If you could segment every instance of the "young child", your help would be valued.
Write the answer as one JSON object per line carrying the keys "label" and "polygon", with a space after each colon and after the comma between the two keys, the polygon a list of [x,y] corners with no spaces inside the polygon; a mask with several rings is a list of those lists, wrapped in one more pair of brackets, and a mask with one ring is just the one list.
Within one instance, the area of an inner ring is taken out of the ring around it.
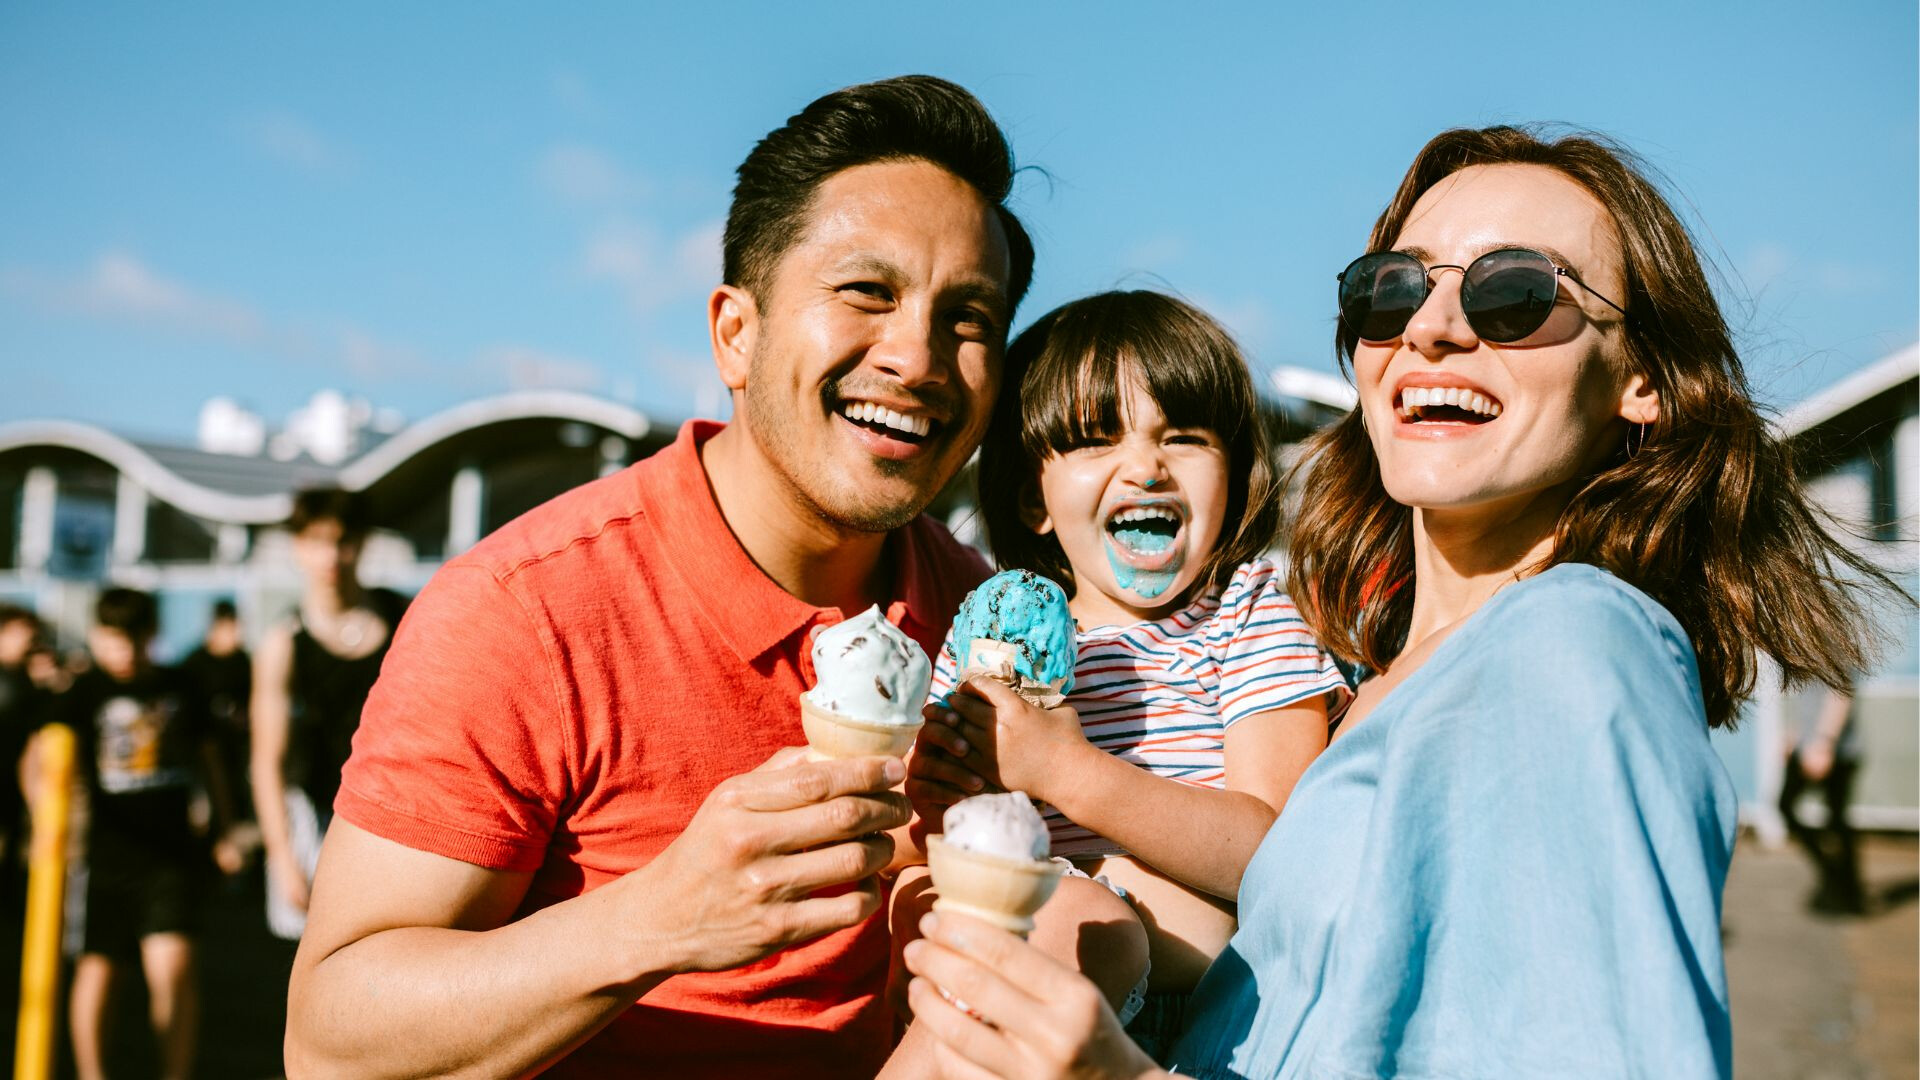
{"label": "young child", "polygon": [[[932,705],[908,790],[932,830],[943,807],[986,786],[1023,791],[1045,804],[1054,853],[1126,897],[1145,926],[1149,973],[1118,1006],[1123,1018],[1148,1006],[1132,1028],[1144,1043],[1178,1022],[1177,1007],[1233,932],[1239,878],[1301,773],[1327,745],[1329,721],[1349,697],[1344,676],[1303,626],[1266,551],[1277,535],[1281,503],[1252,380],[1236,344],[1218,323],[1181,300],[1150,292],[1114,292],[1071,302],[1041,319],[1010,346],[999,408],[983,445],[979,469],[980,506],[992,551],[1002,567],[1032,570],[1062,584],[1079,631],[1073,690],[1063,707],[1044,711],[990,680],[972,680],[950,695],[951,710]],[[1113,997],[1118,984],[1079,937],[1095,884],[1068,879],[1039,916],[1035,944],[1057,943]],[[953,690],[956,644],[950,637],[935,665],[934,700]],[[968,744],[961,756],[934,724],[947,724]]]}
{"label": "young child", "polygon": [[189,809],[193,784],[204,768],[217,837],[227,821],[226,789],[204,710],[192,681],[178,671],[151,664],[147,650],[157,628],[157,609],[150,594],[112,587],[101,594],[87,642],[94,662],[55,703],[51,717],[72,727],[78,740],[77,767],[88,783],[88,824],[80,956],[73,973],[70,1008],[76,1074],[83,1079],[102,1076],[113,985],[127,966],[144,972],[161,1063],[157,1075],[173,1079],[191,1075],[198,1010],[192,934],[197,920],[197,886],[210,866],[207,844],[193,831]]}

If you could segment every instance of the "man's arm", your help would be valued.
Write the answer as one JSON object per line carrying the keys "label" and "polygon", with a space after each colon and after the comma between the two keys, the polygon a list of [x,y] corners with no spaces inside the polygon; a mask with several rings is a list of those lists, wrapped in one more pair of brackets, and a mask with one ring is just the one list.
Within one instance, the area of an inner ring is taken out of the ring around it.
{"label": "man's arm", "polygon": [[[804,763],[799,750],[783,750],[758,770],[726,780],[710,794],[680,837],[648,865],[603,887],[512,922],[532,875],[492,870],[404,847],[336,819],[327,837],[290,989],[286,1057],[291,1076],[520,1076],[550,1063],[593,1034],[674,972],[722,970],[755,961],[794,943],[857,924],[879,907],[878,873],[892,855],[892,842],[878,833],[905,823],[909,812],[904,797],[886,790],[905,776],[897,758]],[[816,890],[852,881],[861,887],[840,895],[816,898]]]}
{"label": "man's arm", "polygon": [[274,871],[268,887],[281,889],[285,900],[299,911],[308,907],[309,889],[305,871],[294,854],[286,808],[285,762],[290,730],[293,630],[282,624],[271,629],[254,658],[253,687],[249,710],[251,744],[249,776],[266,859]]}

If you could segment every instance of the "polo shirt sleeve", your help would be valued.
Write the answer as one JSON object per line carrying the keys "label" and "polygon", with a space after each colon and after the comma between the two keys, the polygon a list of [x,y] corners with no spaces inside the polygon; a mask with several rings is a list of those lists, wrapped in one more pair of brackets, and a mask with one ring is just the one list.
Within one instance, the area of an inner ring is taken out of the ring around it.
{"label": "polo shirt sleeve", "polygon": [[568,788],[566,720],[548,642],[517,598],[486,568],[456,563],[443,568],[408,609],[363,712],[334,811],[358,827],[405,846],[492,869],[530,873],[540,867]]}
{"label": "polo shirt sleeve", "polygon": [[1229,727],[1245,717],[1295,704],[1326,693],[1329,718],[1337,716],[1350,695],[1345,677],[1305,624],[1290,598],[1284,593],[1282,577],[1271,561],[1262,557],[1239,567],[1226,588],[1208,633],[1208,646],[1219,664],[1219,703],[1222,722]]}

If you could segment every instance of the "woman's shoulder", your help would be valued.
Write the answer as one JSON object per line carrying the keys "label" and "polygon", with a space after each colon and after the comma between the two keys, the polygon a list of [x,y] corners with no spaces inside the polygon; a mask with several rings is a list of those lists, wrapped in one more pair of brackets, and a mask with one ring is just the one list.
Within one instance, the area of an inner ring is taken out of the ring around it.
{"label": "woman's shoulder", "polygon": [[1563,563],[1501,590],[1482,610],[1471,632],[1447,643],[1450,657],[1435,656],[1454,678],[1464,678],[1472,687],[1501,686],[1501,697],[1537,725],[1549,728],[1592,720],[1662,727],[1673,721],[1704,736],[1705,724],[1697,663],[1688,636],[1672,614],[1647,594],[1599,567]]}
{"label": "woman's shoulder", "polygon": [[1673,661],[1692,664],[1693,656],[1689,637],[1671,613],[1652,597],[1600,567],[1579,563],[1561,563],[1501,590],[1482,611],[1482,630],[1507,637],[1513,647],[1529,652],[1578,645],[1604,656],[1654,649]]}

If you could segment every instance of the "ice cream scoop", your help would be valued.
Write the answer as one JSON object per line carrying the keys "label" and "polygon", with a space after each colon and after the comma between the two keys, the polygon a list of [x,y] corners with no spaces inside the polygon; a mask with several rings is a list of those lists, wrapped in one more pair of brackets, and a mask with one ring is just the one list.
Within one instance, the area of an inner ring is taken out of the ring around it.
{"label": "ice cream scoop", "polygon": [[919,645],[882,616],[877,606],[818,633],[811,649],[817,684],[800,696],[803,727],[815,756],[831,758],[873,755],[898,756],[910,748],[923,722],[921,712],[931,679],[931,663]]}
{"label": "ice cream scoop", "polygon": [[1077,656],[1074,623],[1064,591],[1050,579],[1026,570],[1011,570],[994,575],[966,596],[954,621],[952,633],[960,680],[983,675],[1005,682],[1030,701],[1047,708],[1059,704],[1073,687],[1073,670]]}
{"label": "ice cream scoop", "polygon": [[949,806],[944,815],[945,833],[928,837],[928,865],[938,895],[934,910],[956,910],[1025,936],[1033,929],[1033,915],[1052,894],[1063,871],[1048,856],[1050,848],[1046,824],[1024,792],[973,796]]}

